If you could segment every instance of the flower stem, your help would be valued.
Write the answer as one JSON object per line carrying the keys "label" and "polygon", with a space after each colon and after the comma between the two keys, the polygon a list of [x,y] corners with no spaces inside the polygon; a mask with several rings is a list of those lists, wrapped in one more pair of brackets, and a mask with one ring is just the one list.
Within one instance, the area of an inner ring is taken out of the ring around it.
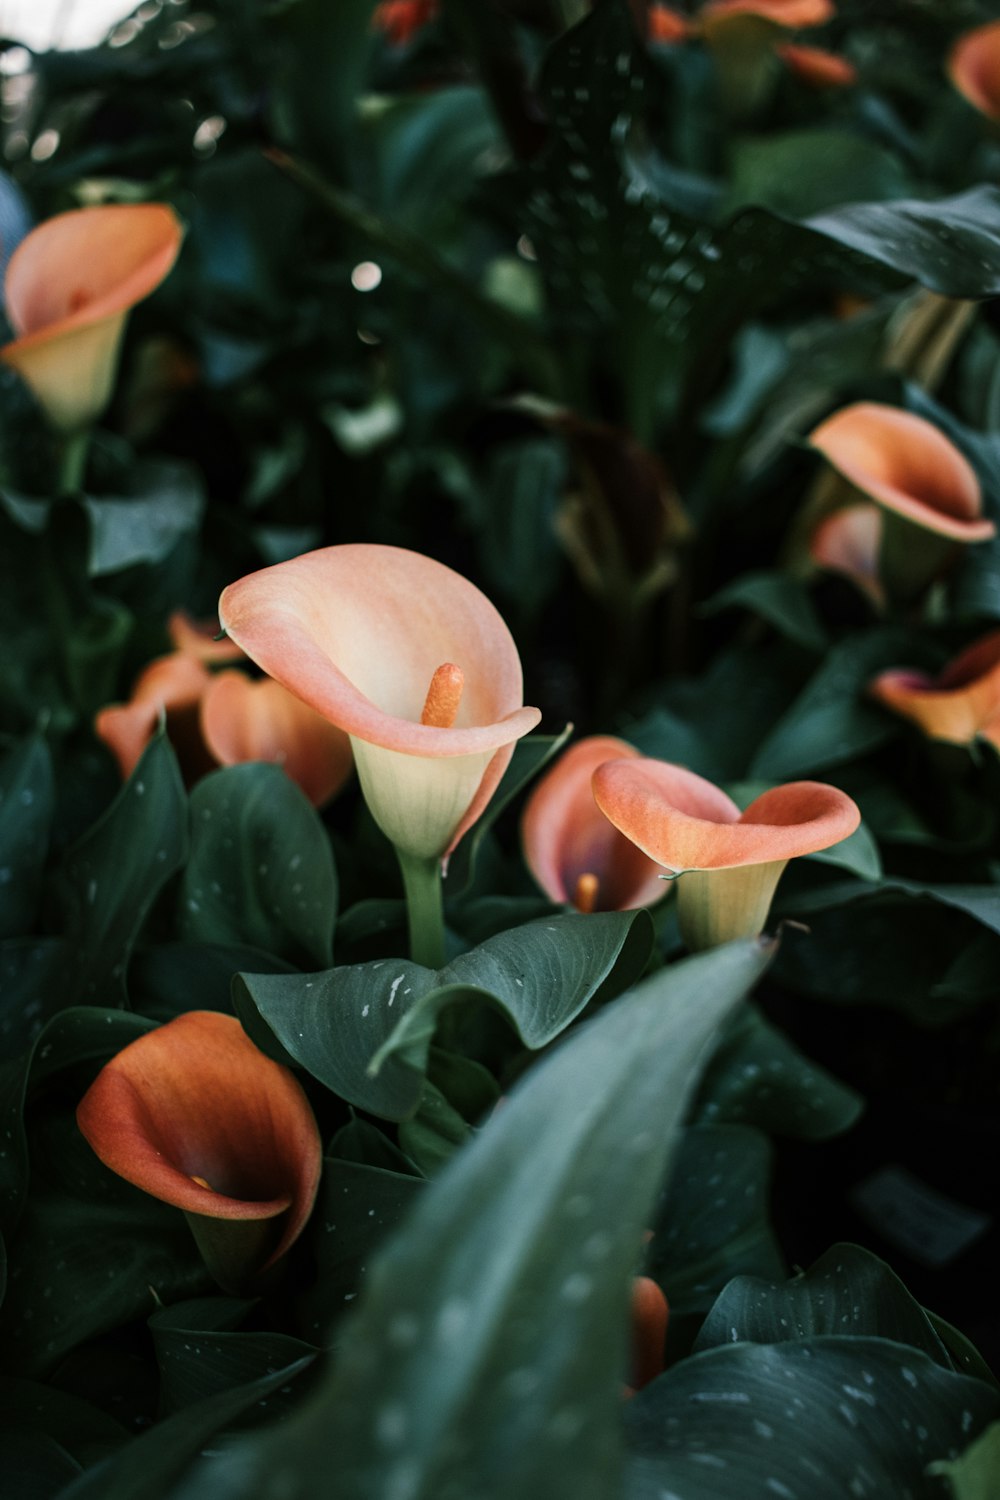
{"label": "flower stem", "polygon": [[63,440],[59,457],[58,480],[58,498],[77,494],[83,487],[90,436],[89,430],[85,428],[67,435]]}
{"label": "flower stem", "polygon": [[417,857],[397,848],[397,854],[402,873],[408,913],[410,955],[413,961],[427,968],[438,969],[444,966],[445,952],[440,859],[436,857],[429,859]]}

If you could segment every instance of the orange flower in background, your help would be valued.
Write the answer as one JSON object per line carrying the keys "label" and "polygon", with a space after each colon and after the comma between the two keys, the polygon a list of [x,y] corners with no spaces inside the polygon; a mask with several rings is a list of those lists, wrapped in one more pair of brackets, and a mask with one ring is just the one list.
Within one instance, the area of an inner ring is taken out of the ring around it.
{"label": "orange flower in background", "polygon": [[150,294],[168,276],[180,250],[182,228],[172,208],[162,204],[99,206],[72,210],[48,220],[29,233],[13,253],[5,277],[6,312],[18,337],[0,349],[0,355],[29,384],[53,426],[63,433],[75,433],[92,423],[110,400],[127,315],[131,308]]}
{"label": "orange flower in background", "polygon": [[440,0],[381,0],[372,14],[372,27],[384,32],[394,46],[403,46],[409,43],[418,32],[438,16]]}
{"label": "orange flower in background", "polygon": [[866,594],[878,610],[885,606],[885,593],[877,573],[882,530],[882,513],[876,505],[865,501],[845,506],[826,517],[816,528],[809,541],[809,555],[814,564],[823,570],[844,575]]}
{"label": "orange flower in background", "polygon": [[447,855],[485,808],[511,758],[514,742],[539,723],[539,710],[523,706],[521,665],[513,639],[497,610],[476,587],[444,565],[409,550],[372,544],[352,544],[321,549],[249,575],[223,590],[218,611],[225,630],[261,668],[351,737],[362,790],[377,824],[405,857],[431,861]]}
{"label": "orange flower in background", "polygon": [[870,684],[870,694],[892,711],[914,722],[931,738],[967,746],[978,737],[986,738],[1000,749],[1000,631],[994,631],[967,647],[936,677],[911,669],[895,669],[881,674]]}
{"label": "orange flower in background", "polygon": [[316,806],[322,806],[340,789],[350,774],[352,761],[348,737],[273,681],[256,681],[238,671],[211,672],[210,667],[244,659],[241,649],[231,640],[214,641],[210,627],[200,628],[179,611],[172,616],[168,627],[175,651],[150,663],[138,677],[128,704],[107,706],[96,715],[94,730],[115,756],[124,779],[129,778],[157,726],[162,712],[187,781],[191,782],[215,767],[260,760],[278,763]]}
{"label": "orange flower in background", "polygon": [[537,785],[525,806],[521,829],[525,858],[533,877],[554,902],[573,903],[581,912],[623,910],[652,905],[667,893],[660,868],[610,823],[595,803],[591,782],[595,770],[610,759],[638,757],[639,752],[622,740],[597,735],[583,740],[564,753]]}
{"label": "orange flower in background", "polygon": [[687,17],[666,5],[654,4],[648,10],[648,37],[651,42],[668,45],[684,41],[691,33],[692,27]]}
{"label": "orange flower in background", "polygon": [[970,104],[992,120],[1000,121],[1000,21],[992,21],[962,35],[956,43],[949,57],[947,71],[954,85]]}
{"label": "orange flower in background", "polygon": [[664,1368],[664,1350],[669,1320],[669,1309],[667,1299],[658,1284],[648,1276],[634,1278],[632,1288],[632,1361],[631,1384],[626,1394],[633,1394],[661,1374]]}
{"label": "orange flower in background", "polygon": [[836,14],[833,0],[707,0],[700,13],[705,19],[728,17],[738,15],[750,15],[769,20],[789,29],[807,28],[824,24]]}
{"label": "orange flower in background", "polygon": [[849,87],[857,83],[858,77],[857,69],[847,59],[825,49],[791,44],[781,44],[775,47],[775,52],[798,79],[809,86],[820,89]]}
{"label": "orange flower in background", "polygon": [[246,1289],[285,1254],[302,1231],[310,1215],[320,1179],[322,1146],[309,1101],[290,1070],[270,1060],[253,1045],[234,1016],[193,1010],[131,1042],[104,1067],[78,1106],[77,1119],[81,1131],[101,1161],[119,1176],[162,1201],[184,1210],[210,1270],[227,1290]]}
{"label": "orange flower in background", "polygon": [[692,952],[762,931],[776,887],[789,859],[826,849],[848,837],[860,825],[860,814],[853,800],[834,787],[814,782],[795,782],[766,791],[743,812],[727,794],[703,778],[683,768],[656,760],[639,758],[614,761],[599,767],[593,778],[595,799],[607,818],[652,859],[678,875],[678,913],[682,937]]}
{"label": "orange flower in background", "polygon": [[890,594],[906,598],[920,594],[952,562],[957,545],[984,541],[995,535],[995,524],[982,516],[982,495],[975,471],[957,448],[934,424],[912,413],[877,403],[858,403],[833,414],[809,435],[810,442],[845,479],[880,507],[882,515],[879,543],[878,575]]}

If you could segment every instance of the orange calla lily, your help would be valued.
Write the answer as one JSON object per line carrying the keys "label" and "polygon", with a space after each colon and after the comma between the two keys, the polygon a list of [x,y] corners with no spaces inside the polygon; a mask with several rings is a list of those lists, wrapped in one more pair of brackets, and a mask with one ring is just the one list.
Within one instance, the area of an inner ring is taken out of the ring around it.
{"label": "orange calla lily", "polygon": [[691,34],[692,26],[687,17],[666,5],[654,4],[648,10],[648,36],[650,41],[660,44],[670,45],[683,41]]}
{"label": "orange calla lily", "polygon": [[632,1286],[632,1361],[631,1384],[627,1394],[633,1394],[661,1374],[664,1368],[664,1350],[669,1320],[669,1308],[667,1299],[658,1284],[649,1277],[635,1277]]}
{"label": "orange calla lily", "polygon": [[957,89],[975,108],[992,120],[1000,121],[1000,21],[992,21],[960,36],[949,57],[948,74]]}
{"label": "orange calla lily", "polygon": [[847,59],[825,49],[793,44],[779,44],[774,50],[793,74],[808,86],[820,89],[851,87],[858,81],[858,72],[854,65]]}
{"label": "orange calla lily", "polygon": [[240,671],[223,671],[209,681],[201,701],[200,724],[205,743],[218,764],[226,766],[257,760],[278,763],[317,808],[325,805],[348,779],[353,763],[349,737],[272,679],[253,680]]}
{"label": "orange calla lily", "polygon": [[667,893],[660,868],[610,823],[595,803],[591,783],[595,769],[616,757],[633,758],[640,754],[630,744],[609,736],[594,736],[581,741],[564,753],[536,786],[524,809],[521,832],[525,858],[534,878],[553,901],[571,903],[582,911],[626,910],[653,904]]}
{"label": "orange calla lily", "polygon": [[700,13],[705,19],[742,15],[753,15],[791,29],[805,28],[824,24],[835,15],[835,6],[832,0],[707,0]]}
{"label": "orange calla lily", "polygon": [[118,1175],[162,1201],[184,1210],[213,1274],[228,1288],[246,1288],[285,1254],[303,1230],[313,1207],[321,1172],[322,1144],[309,1102],[290,1070],[272,1061],[256,1048],[233,1016],[192,1010],[130,1043],[104,1067],[77,1107],[78,1127],[102,1162]]}
{"label": "orange calla lily", "polygon": [[150,663],[138,678],[128,704],[106,706],[95,718],[95,731],[114,754],[124,779],[131,775],[162,714],[187,780],[194,781],[214,767],[258,760],[280,764],[316,806],[322,806],[341,788],[351,772],[352,761],[348,737],[274,681],[256,682],[237,670],[214,673],[209,668],[246,659],[233,640],[213,640],[212,627],[202,628],[177,611],[168,624],[175,651]]}
{"label": "orange calla lily", "polygon": [[763,929],[777,883],[790,858],[823,850],[845,839],[859,827],[860,813],[851,798],[832,786],[814,782],[796,782],[768,790],[743,811],[723,790],[684,768],[655,760],[639,758],[614,761],[599,767],[593,778],[595,799],[605,816],[653,860],[678,875],[678,914],[682,936],[691,950],[704,949],[738,937],[754,936]]}
{"label": "orange calla lily", "polygon": [[982,495],[975,471],[953,443],[928,420],[909,412],[876,403],[858,403],[833,414],[810,434],[810,442],[844,478],[881,507],[883,515],[880,545],[879,575],[891,593],[902,597],[918,595],[952,560],[956,546],[987,540],[995,534],[995,524],[982,516]]}
{"label": "orange calla lily", "polygon": [[269,674],[351,737],[362,790],[376,821],[403,856],[426,862],[446,856],[485,808],[511,758],[514,742],[538,724],[539,710],[522,706],[522,674],[516,647],[499,613],[476,587],[444,565],[406,549],[370,544],[351,544],[318,550],[247,576],[223,590],[218,614],[228,634]]}
{"label": "orange calla lily", "polygon": [[410,42],[415,35],[437,16],[439,8],[438,0],[380,0],[372,15],[372,27],[384,32],[394,46],[403,46]]}
{"label": "orange calla lily", "polygon": [[876,505],[866,502],[846,505],[823,519],[815,529],[809,541],[809,556],[818,568],[846,576],[869,597],[877,608],[882,609],[885,603],[885,593],[878,575],[878,563],[882,531],[882,513]]}
{"label": "orange calla lily", "polygon": [[44,222],[24,238],[12,255],[5,276],[6,311],[18,337],[0,349],[0,358],[17,370],[32,389],[55,429],[70,434],[87,427],[102,411],[110,398],[127,314],[134,305],[149,295],[168,275],[179,252],[183,229],[172,209],[164,204],[108,205],[72,210]]}
{"label": "orange calla lily", "polygon": [[978,736],[988,739],[1000,748],[1000,631],[994,631],[967,647],[936,678],[915,670],[897,669],[881,673],[870,685],[870,694],[894,712],[913,721],[931,738],[961,745],[971,744]]}

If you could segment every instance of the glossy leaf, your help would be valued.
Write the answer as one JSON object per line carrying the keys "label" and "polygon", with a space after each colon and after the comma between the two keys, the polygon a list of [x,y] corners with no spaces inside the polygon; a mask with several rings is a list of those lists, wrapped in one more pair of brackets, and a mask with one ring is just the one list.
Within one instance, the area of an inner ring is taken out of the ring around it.
{"label": "glossy leaf", "polygon": [[504,932],[436,972],[404,960],[387,960],[335,969],[308,977],[240,975],[233,990],[237,1012],[254,1038],[267,1047],[261,1021],[287,1055],[346,1101],[386,1119],[404,1119],[418,1106],[427,1054],[442,1009],[469,1000],[491,1003],[506,1016],[526,1046],[537,1049],[550,1043],[589,1003],[604,994],[619,993],[641,973],[651,947],[649,915],[642,911],[591,916],[562,915]]}
{"label": "glossy leaf", "polygon": [[8,752],[0,766],[0,938],[15,937],[33,931],[47,852],[53,808],[53,777],[51,756],[45,740],[36,735],[26,739]]}
{"label": "glossy leaf", "polygon": [[245,944],[311,969],[330,964],[337,907],[337,883],[331,848],[319,816],[298,787],[276,766],[248,762],[214,772],[198,783],[191,795],[192,848],[182,881],[179,902],[179,925],[181,938],[204,943]]}
{"label": "glossy leaf", "polygon": [[333,1371],[308,1405],[279,1432],[238,1449],[207,1469],[191,1496],[230,1500],[252,1480],[258,1500],[316,1500],[333,1486],[344,1500],[391,1491],[405,1481],[409,1497],[477,1494],[484,1499],[529,1494],[599,1500],[616,1491],[621,1469],[620,1390],[626,1351],[628,1295],[636,1251],[657,1185],[669,1167],[690,1089],[720,1025],[767,965],[767,947],[757,943],[731,945],[662,972],[603,1013],[521,1081],[483,1132],[424,1193],[370,1274],[357,1316],[343,1335]]}

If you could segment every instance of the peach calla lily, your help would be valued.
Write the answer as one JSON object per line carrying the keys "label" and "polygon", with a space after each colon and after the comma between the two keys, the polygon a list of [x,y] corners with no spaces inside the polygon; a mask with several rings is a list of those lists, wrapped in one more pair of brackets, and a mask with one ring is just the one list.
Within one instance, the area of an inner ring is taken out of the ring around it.
{"label": "peach calla lily", "polygon": [[300,1234],[312,1211],[321,1172],[322,1143],[310,1105],[292,1072],[260,1053],[233,1016],[191,1010],[129,1044],[104,1067],[78,1106],[77,1121],[83,1134],[103,1164],[145,1192],[184,1211],[212,1274],[228,1290],[245,1290],[282,1258]]}
{"label": "peach calla lily", "polygon": [[786,43],[776,46],[775,51],[791,72],[801,81],[811,87],[821,89],[850,87],[858,82],[857,69],[849,60],[823,48]]}
{"label": "peach calla lily", "polygon": [[528,867],[537,882],[553,901],[571,903],[582,911],[626,910],[653,904],[667,893],[660,868],[608,821],[595,802],[591,783],[594,771],[603,763],[618,757],[633,758],[640,754],[630,744],[609,736],[594,736],[580,741],[565,752],[539,782],[525,806],[522,822],[522,842]]}
{"label": "peach calla lily", "polygon": [[834,787],[814,782],[795,782],[766,791],[743,811],[723,790],[684,768],[655,760],[641,758],[616,760],[599,767],[593,779],[595,799],[607,818],[652,859],[678,876],[678,913],[682,937],[693,952],[740,937],[756,935],[763,929],[780,876],[791,858],[826,849],[848,837],[860,824],[860,814],[853,800]]}
{"label": "peach calla lily", "polygon": [[431,862],[446,856],[487,805],[512,755],[514,742],[538,724],[540,711],[523,706],[521,666],[513,639],[498,612],[477,588],[447,567],[414,551],[373,544],[350,544],[318,550],[247,576],[223,590],[218,614],[226,631],[261,668],[351,737],[362,790],[373,816],[402,857]]}
{"label": "peach calla lily", "polygon": [[993,631],[966,648],[936,678],[915,670],[896,669],[881,674],[870,684],[869,693],[892,711],[913,721],[931,738],[961,745],[971,744],[977,737],[986,738],[1000,749],[1000,631]]}
{"label": "peach calla lily", "polygon": [[633,1394],[661,1374],[664,1368],[664,1351],[669,1319],[669,1306],[663,1291],[651,1277],[642,1276],[634,1278],[632,1286],[632,1361],[631,1384],[626,1394]]}
{"label": "peach calla lily", "polygon": [[809,541],[809,556],[818,568],[846,576],[869,597],[877,609],[883,609],[885,602],[885,592],[879,579],[878,565],[882,528],[882,515],[878,506],[864,501],[844,506],[824,518],[815,529]]}
{"label": "peach calla lily", "polygon": [[991,21],[960,36],[951,53],[948,64],[948,73],[955,86],[968,102],[990,119],[1000,122],[1000,21]]}
{"label": "peach calla lily", "polygon": [[835,15],[835,6],[832,0],[707,0],[700,13],[706,19],[728,17],[738,15],[750,15],[771,21],[789,29],[807,28],[824,24]]}
{"label": "peach calla lily", "polygon": [[111,395],[125,322],[131,308],[150,294],[168,275],[178,255],[183,231],[175,213],[165,204],[107,205],[71,210],[46,221],[28,234],[13,253],[5,276],[6,309],[17,338],[0,349],[0,356],[22,375],[57,430],[68,435],[84,429],[101,413]]}
{"label": "peach calla lily", "polygon": [[238,670],[214,672],[210,668],[246,659],[232,640],[214,641],[210,627],[203,630],[179,611],[172,616],[168,628],[176,650],[151,662],[138,678],[128,704],[106,706],[95,718],[95,731],[114,754],[124,779],[132,773],[162,714],[187,780],[193,781],[214,767],[258,760],[280,764],[316,806],[323,806],[341,788],[351,771],[352,761],[348,737],[271,679],[257,682]]}
{"label": "peach calla lily", "polygon": [[810,442],[847,481],[877,504],[882,512],[879,573],[889,592],[904,597],[917,595],[947,566],[957,545],[987,540],[996,533],[994,522],[982,516],[982,495],[975,471],[953,443],[928,420],[912,413],[876,403],[858,403],[833,414],[810,434]]}
{"label": "peach calla lily", "polygon": [[663,45],[671,45],[686,40],[691,33],[692,27],[687,17],[665,4],[654,4],[649,7],[648,18],[648,36],[650,41]]}
{"label": "peach calla lily", "polygon": [[372,26],[386,34],[393,45],[398,47],[408,44],[418,32],[436,17],[439,9],[439,0],[380,0],[372,15]]}

